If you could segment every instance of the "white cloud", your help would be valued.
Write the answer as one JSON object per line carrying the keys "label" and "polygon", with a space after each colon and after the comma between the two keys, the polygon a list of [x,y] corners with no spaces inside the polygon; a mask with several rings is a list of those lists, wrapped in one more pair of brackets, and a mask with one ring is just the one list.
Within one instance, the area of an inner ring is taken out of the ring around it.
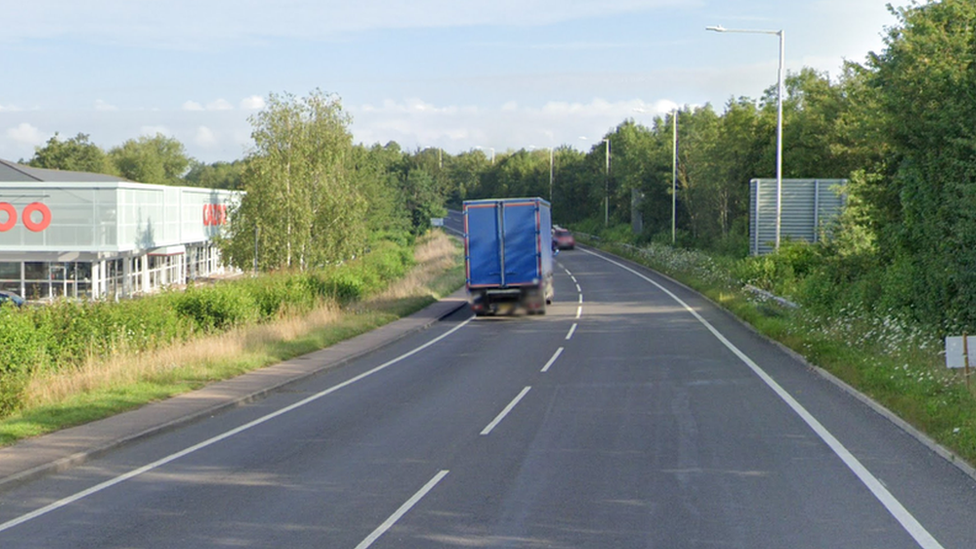
{"label": "white cloud", "polygon": [[198,102],[190,100],[184,102],[181,108],[185,111],[191,111],[195,112],[206,111],[220,111],[235,110],[232,104],[226,100],[221,98],[210,102],[205,106]]}
{"label": "white cloud", "polygon": [[103,100],[99,99],[95,101],[95,110],[104,112],[113,111],[117,111],[118,109],[117,107],[106,102]]}
{"label": "white cloud", "polygon": [[[662,99],[650,102],[639,99],[615,101],[595,98],[587,102],[549,102],[535,106],[527,106],[514,101],[505,102],[495,109],[437,105],[415,100],[400,102],[388,99],[379,107],[371,105],[350,109],[354,116],[351,128],[355,141],[367,145],[395,141],[405,150],[434,146],[441,147],[454,154],[479,147],[494,147],[498,153],[533,146],[537,148],[566,145],[577,148],[587,148],[627,118],[646,124],[652,118],[671,111],[677,104],[674,100]],[[409,108],[416,103],[429,106],[423,109]],[[580,134],[590,136],[590,141],[579,141]]]}
{"label": "white cloud", "polygon": [[[79,37],[94,42],[182,49],[229,47],[276,37],[311,39],[332,39],[344,33],[380,29],[416,29],[461,27],[497,24],[535,26],[620,14],[647,12],[666,7],[701,5],[701,0],[606,0],[599,2],[584,0],[479,0],[460,2],[453,0],[417,0],[409,2],[393,2],[389,0],[360,0],[356,2],[291,1],[282,9],[264,0],[171,0],[165,4],[119,0],[47,0],[14,3],[4,9],[5,35],[1,40],[41,39],[66,36]],[[192,22],[187,21],[186,14],[193,14]]]}
{"label": "white cloud", "polygon": [[210,111],[230,110],[234,109],[233,105],[224,99],[220,98],[207,104],[206,109]]}
{"label": "white cloud", "polygon": [[33,146],[42,144],[45,140],[45,135],[37,128],[28,123],[21,123],[17,126],[12,128],[8,128],[5,135],[10,139],[20,144],[24,144]]}
{"label": "white cloud", "polygon": [[260,110],[264,108],[266,104],[264,98],[260,96],[255,95],[244,98],[240,103],[240,108],[243,110]]}
{"label": "white cloud", "polygon": [[200,147],[209,148],[215,146],[218,142],[217,138],[213,130],[205,126],[201,126],[197,128],[194,138],[194,143]]}

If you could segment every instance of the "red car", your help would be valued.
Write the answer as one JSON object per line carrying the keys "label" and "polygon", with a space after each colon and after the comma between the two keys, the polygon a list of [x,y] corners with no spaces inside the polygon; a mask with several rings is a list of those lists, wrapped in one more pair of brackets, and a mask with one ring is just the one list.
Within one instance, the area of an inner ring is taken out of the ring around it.
{"label": "red car", "polygon": [[572,250],[575,246],[575,238],[569,230],[562,228],[554,228],[552,237],[557,250]]}

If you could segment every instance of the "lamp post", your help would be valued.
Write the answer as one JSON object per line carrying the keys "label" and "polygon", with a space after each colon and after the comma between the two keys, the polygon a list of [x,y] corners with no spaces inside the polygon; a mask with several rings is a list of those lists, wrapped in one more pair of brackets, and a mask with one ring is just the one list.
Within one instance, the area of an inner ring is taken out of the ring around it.
{"label": "lamp post", "polygon": [[609,226],[608,225],[609,199],[608,189],[610,162],[610,138],[606,138],[602,140],[606,143],[605,157],[606,161],[605,180],[605,227]]}
{"label": "lamp post", "polygon": [[777,35],[779,39],[779,59],[777,101],[777,135],[776,158],[776,174],[777,184],[775,242],[775,249],[779,249],[780,245],[782,202],[782,112],[784,77],[785,31],[759,30],[727,29],[719,25],[706,27],[708,31]]}
{"label": "lamp post", "polygon": [[673,139],[672,194],[672,245],[674,246],[676,242],[676,191],[677,171],[678,149],[677,151],[678,139],[678,111],[676,107],[673,111]]}
{"label": "lamp post", "polygon": [[[553,166],[553,149],[551,146],[547,148],[549,152],[549,162],[550,166],[549,173],[549,200],[550,204],[552,203],[553,191],[553,181],[554,177]],[[531,151],[535,149],[535,146],[530,146],[529,149]]]}
{"label": "lamp post", "polygon": [[550,145],[549,150],[549,158],[550,162],[549,179],[549,200],[552,204],[553,196],[554,168],[553,149]]}
{"label": "lamp post", "polygon": [[[678,107],[672,108],[673,136],[672,179],[672,221],[671,225],[672,231],[672,245],[676,244],[676,191],[678,151],[677,147],[678,143]],[[633,111],[643,113],[648,112],[641,108],[635,108]]]}
{"label": "lamp post", "polygon": [[[490,158],[490,163],[494,165],[495,155],[495,150],[492,146],[487,148],[491,151]],[[478,150],[482,150],[485,149],[481,146],[476,146],[475,149]]]}

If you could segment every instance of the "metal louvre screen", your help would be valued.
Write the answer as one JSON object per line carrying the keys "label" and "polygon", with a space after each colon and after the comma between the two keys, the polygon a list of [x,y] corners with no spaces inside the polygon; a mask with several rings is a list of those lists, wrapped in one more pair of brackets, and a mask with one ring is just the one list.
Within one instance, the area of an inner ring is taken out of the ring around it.
{"label": "metal louvre screen", "polygon": [[[783,179],[782,184],[782,205],[780,219],[780,242],[788,239],[817,242],[832,221],[842,210],[847,201],[843,190],[848,180],[842,179]],[[764,255],[775,250],[777,216],[777,181],[773,179],[752,179],[750,183],[750,255]]]}

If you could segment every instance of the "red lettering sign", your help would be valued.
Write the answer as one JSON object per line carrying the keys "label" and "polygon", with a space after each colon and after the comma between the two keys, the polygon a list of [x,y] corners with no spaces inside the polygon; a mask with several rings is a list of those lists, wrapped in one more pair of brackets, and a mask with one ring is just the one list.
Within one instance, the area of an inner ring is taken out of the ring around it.
{"label": "red lettering sign", "polygon": [[225,225],[227,222],[227,218],[226,205],[218,204],[205,204],[203,207],[203,222],[204,226],[212,226]]}
{"label": "red lettering sign", "polygon": [[8,215],[7,221],[0,223],[0,232],[5,232],[14,227],[17,221],[17,212],[13,205],[3,202],[0,205],[0,212],[6,212]]}
{"label": "red lettering sign", "polygon": [[[33,232],[39,232],[44,230],[49,227],[52,219],[52,215],[50,210],[45,204],[38,202],[33,202],[24,208],[22,214],[22,222],[27,229]],[[16,225],[18,217],[16,209],[12,204],[5,202],[0,202],[0,212],[7,213],[7,220],[0,223],[0,232],[5,232],[11,229]],[[41,217],[40,221],[34,221],[33,214],[38,212]]]}

